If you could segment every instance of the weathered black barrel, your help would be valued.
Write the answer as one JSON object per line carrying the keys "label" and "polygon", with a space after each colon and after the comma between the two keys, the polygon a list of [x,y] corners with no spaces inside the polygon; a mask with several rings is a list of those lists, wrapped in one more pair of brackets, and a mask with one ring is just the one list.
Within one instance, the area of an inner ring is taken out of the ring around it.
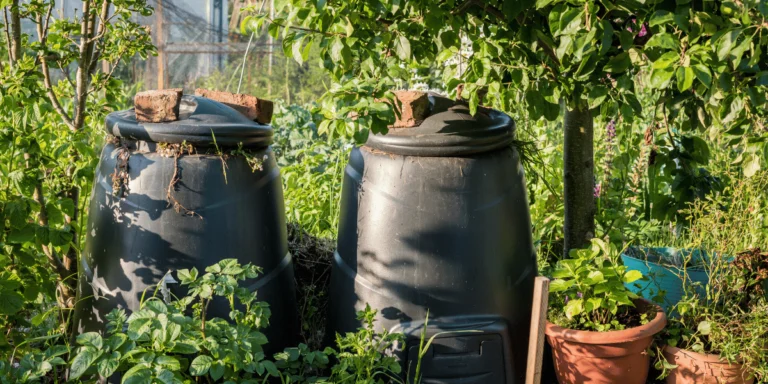
{"label": "weathered black barrel", "polygon": [[[226,258],[236,258],[241,264],[252,263],[263,268],[263,274],[255,280],[246,282],[246,286],[258,291],[258,299],[269,303],[272,311],[271,326],[265,331],[269,341],[268,350],[281,349],[296,342],[298,326],[292,261],[288,249],[280,175],[270,148],[272,129],[248,119],[230,107],[202,97],[183,96],[179,120],[168,123],[137,123],[134,110],[111,113],[106,120],[106,131],[117,139],[103,148],[91,196],[86,243],[80,263],[79,298],[75,314],[76,327],[80,332],[103,330],[106,314],[116,308],[137,309],[145,289],[150,296],[163,278],[172,294],[184,292],[175,279],[177,270],[195,267],[203,274],[206,267]],[[223,300],[209,306],[208,315],[229,319],[228,304]],[[120,177],[122,171],[127,171],[128,178]],[[233,155],[231,150],[239,148],[243,150]]]}
{"label": "weathered black barrel", "polygon": [[354,314],[369,304],[378,311],[378,326],[408,335],[402,354],[407,356],[405,367],[412,371],[418,348],[419,334],[429,312],[428,337],[441,331],[458,332],[439,335],[422,362],[425,383],[481,383],[486,384],[523,382],[532,300],[533,281],[537,272],[523,170],[518,152],[513,145],[515,127],[511,117],[497,111],[482,110],[472,117],[466,105],[430,94],[431,115],[419,126],[411,128],[391,128],[387,135],[371,135],[365,146],[352,150],[343,185],[338,246],[331,280],[328,334],[350,332],[359,326]]}

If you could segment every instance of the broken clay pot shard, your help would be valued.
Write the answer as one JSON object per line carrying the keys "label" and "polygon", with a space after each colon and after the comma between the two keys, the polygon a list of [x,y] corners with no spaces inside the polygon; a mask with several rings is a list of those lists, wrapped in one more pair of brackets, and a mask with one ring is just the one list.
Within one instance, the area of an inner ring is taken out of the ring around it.
{"label": "broken clay pot shard", "polygon": [[139,92],[134,98],[134,107],[137,122],[148,122],[155,123],[176,121],[179,117],[179,111],[182,94],[181,90],[174,89],[172,90],[154,90]]}
{"label": "broken clay pot shard", "polygon": [[195,95],[211,99],[224,104],[236,110],[250,119],[262,124],[270,124],[273,112],[273,103],[268,100],[260,99],[252,95],[232,93],[220,91],[216,91],[199,88],[195,90]]}

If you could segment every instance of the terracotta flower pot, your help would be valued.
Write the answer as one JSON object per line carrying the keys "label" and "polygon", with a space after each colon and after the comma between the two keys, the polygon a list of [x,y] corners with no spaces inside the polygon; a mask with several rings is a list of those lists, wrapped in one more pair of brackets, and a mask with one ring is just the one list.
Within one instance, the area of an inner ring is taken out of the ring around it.
{"label": "terracotta flower pot", "polygon": [[666,384],[685,384],[689,383],[702,384],[750,384],[754,383],[754,378],[749,375],[743,365],[739,364],[730,364],[726,361],[722,360],[719,355],[707,354],[702,354],[670,346],[665,346],[662,352],[669,363],[677,365],[677,368],[673,369],[666,380]]}
{"label": "terracotta flower pot", "polygon": [[665,312],[658,306],[648,301],[641,299],[636,301],[637,309],[644,310],[650,307],[655,308],[657,315],[648,323],[640,326],[619,331],[600,332],[572,330],[563,328],[547,321],[545,332],[549,343],[552,347],[552,353],[557,377],[560,384],[590,383],[595,384],[646,384],[651,358],[645,351],[651,345],[654,335],[662,330],[666,324]]}

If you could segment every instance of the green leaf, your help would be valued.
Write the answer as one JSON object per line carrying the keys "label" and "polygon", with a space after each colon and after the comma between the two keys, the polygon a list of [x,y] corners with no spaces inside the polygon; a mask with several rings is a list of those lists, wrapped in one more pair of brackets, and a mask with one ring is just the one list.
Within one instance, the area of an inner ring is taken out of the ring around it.
{"label": "green leaf", "polygon": [[697,327],[697,331],[703,335],[709,335],[711,331],[711,323],[708,321],[700,321]]}
{"label": "green leaf", "polygon": [[677,87],[680,92],[684,92],[689,89],[690,89],[693,83],[695,76],[693,69],[690,67],[679,67],[677,70]]}
{"label": "green leaf", "polygon": [[671,34],[667,33],[660,33],[652,36],[644,46],[645,49],[656,47],[666,49],[675,50],[675,51],[679,49],[679,44],[678,39]]}
{"label": "green leaf", "polygon": [[225,367],[221,361],[217,361],[211,366],[210,373],[211,378],[215,381],[219,380],[224,375],[225,371]]}
{"label": "green leaf", "polygon": [[628,270],[624,275],[622,279],[624,283],[629,284],[634,282],[643,278],[643,276],[641,272],[637,270]]}
{"label": "green leaf", "polygon": [[612,45],[614,30],[609,20],[605,19],[601,19],[600,22],[603,32],[601,43],[600,51],[599,53],[601,57],[608,53]]}
{"label": "green leaf", "polygon": [[91,346],[97,349],[101,349],[103,344],[102,338],[100,334],[96,332],[87,332],[77,336],[76,340],[80,345],[87,346]]}
{"label": "green leaf", "polygon": [[114,374],[119,366],[121,354],[115,351],[99,360],[97,364],[96,363],[98,373],[103,377],[107,378]]}
{"label": "green leaf", "polygon": [[680,60],[680,56],[678,52],[667,52],[660,57],[655,61],[653,62],[652,69],[667,69],[674,68],[679,61]]}
{"label": "green leaf", "polygon": [[266,370],[271,376],[278,377],[280,376],[279,371],[273,362],[272,362],[268,360],[265,360],[261,362]]}
{"label": "green leaf", "polygon": [[555,293],[564,291],[573,286],[574,282],[574,280],[555,279],[551,281],[549,289],[550,293]]}
{"label": "green leaf", "polygon": [[602,304],[603,299],[601,298],[589,298],[586,303],[585,306],[585,311],[590,312],[600,308]]}
{"label": "green leaf", "polygon": [[627,52],[623,52],[611,58],[605,66],[604,69],[605,72],[616,74],[625,72],[631,65],[631,60]]}
{"label": "green leaf", "polygon": [[651,71],[650,82],[651,88],[658,89],[664,89],[668,87],[669,83],[675,72],[672,68],[667,68],[665,69],[655,69]]}
{"label": "green leaf", "polygon": [[195,358],[190,365],[190,374],[193,376],[202,376],[206,374],[210,369],[213,361],[211,357],[204,355],[200,355]]}
{"label": "green leaf", "polygon": [[602,282],[605,281],[605,278],[601,271],[591,271],[587,276],[586,280],[585,278],[585,282],[589,285],[594,285]]}
{"label": "green leaf", "polygon": [[36,225],[29,224],[19,229],[12,229],[10,233],[6,239],[8,243],[15,244],[21,244],[34,241],[36,236]]}
{"label": "green leaf", "polygon": [[72,380],[77,379],[83,375],[96,361],[100,356],[102,352],[93,347],[82,347],[72,361],[70,367],[70,374],[69,379]]}
{"label": "green leaf", "polygon": [[155,358],[155,364],[159,366],[164,367],[172,371],[178,371],[182,368],[179,360],[174,357],[162,355]]}
{"label": "green leaf", "polygon": [[401,60],[406,61],[410,59],[411,55],[411,47],[410,42],[406,36],[400,33],[395,40],[394,47],[395,52]]}
{"label": "green leaf", "polygon": [[720,61],[724,61],[730,54],[735,44],[739,37],[742,32],[742,28],[737,28],[732,30],[721,35],[719,39],[715,43],[717,56]]}
{"label": "green leaf", "polygon": [[15,314],[20,311],[23,307],[24,303],[24,298],[21,293],[18,292],[0,291],[0,314],[5,315],[11,315]]}
{"label": "green leaf", "polygon": [[121,384],[150,384],[152,377],[152,372],[146,363],[140,363],[130,368],[123,376]]}
{"label": "green leaf", "polygon": [[606,98],[609,92],[607,87],[599,85],[592,88],[589,92],[588,96],[589,100],[589,108],[593,109],[596,108],[602,104]]}
{"label": "green leaf", "polygon": [[701,63],[692,65],[692,69],[697,79],[704,85],[708,88],[712,87],[711,86],[712,80],[712,76],[711,72],[707,66]]}
{"label": "green leaf", "polygon": [[573,317],[581,314],[584,310],[583,303],[583,299],[572,299],[565,305],[564,310],[565,314],[568,319],[572,319]]}
{"label": "green leaf", "polygon": [[760,170],[761,166],[760,157],[754,154],[750,154],[745,161],[743,167],[743,172],[746,177],[751,177],[755,175]]}
{"label": "green leaf", "polygon": [[664,10],[658,10],[654,12],[649,21],[649,24],[651,27],[671,23],[674,19],[674,13]]}

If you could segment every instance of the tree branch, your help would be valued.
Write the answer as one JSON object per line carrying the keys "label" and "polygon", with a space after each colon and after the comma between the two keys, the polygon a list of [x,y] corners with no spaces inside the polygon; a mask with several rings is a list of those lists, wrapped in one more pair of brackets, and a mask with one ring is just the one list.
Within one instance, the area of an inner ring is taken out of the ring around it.
{"label": "tree branch", "polygon": [[42,48],[38,56],[40,61],[43,76],[44,84],[48,97],[54,109],[60,116],[64,122],[71,130],[75,131],[76,128],[72,120],[59,102],[58,98],[53,89],[49,67],[45,55],[45,50],[47,39],[48,30],[44,28],[48,27],[53,6],[52,2],[49,7],[44,20],[42,19],[42,15],[37,15],[37,26],[38,38]]}
{"label": "tree branch", "polygon": [[5,25],[5,28],[3,28],[5,34],[7,47],[6,48],[8,53],[9,59],[9,64],[12,69],[14,62],[13,55],[11,45],[12,45],[11,41],[11,37],[9,32],[10,28],[10,24],[8,16],[7,7],[3,7],[3,13]]}
{"label": "tree branch", "polygon": [[101,48],[96,43],[108,32],[106,27],[111,17],[109,14],[111,0],[103,0],[100,14],[98,15],[99,21],[99,25],[98,30],[93,38],[89,39],[89,43],[94,45],[94,51],[90,60],[91,60],[89,71],[88,70],[89,76],[95,72],[101,53]]}
{"label": "tree branch", "polygon": [[74,120],[74,126],[76,130],[80,129],[84,123],[85,117],[86,95],[88,87],[91,51],[92,43],[89,42],[92,33],[91,0],[82,0],[83,7],[81,25],[81,34],[79,47],[78,68],[76,75],[76,84],[75,95],[76,101]]}

